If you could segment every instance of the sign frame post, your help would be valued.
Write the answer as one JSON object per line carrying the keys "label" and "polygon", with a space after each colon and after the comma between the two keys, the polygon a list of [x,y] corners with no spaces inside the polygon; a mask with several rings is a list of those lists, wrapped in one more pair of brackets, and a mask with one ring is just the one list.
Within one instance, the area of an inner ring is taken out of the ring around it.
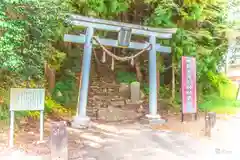
{"label": "sign frame post", "polygon": [[15,112],[18,111],[40,111],[40,141],[43,141],[44,133],[44,113],[45,93],[45,89],[39,88],[11,88],[10,95],[10,118],[9,137],[9,147],[13,147],[14,145],[14,130]]}
{"label": "sign frame post", "polygon": [[195,57],[182,56],[181,59],[181,97],[182,101],[181,112],[181,122],[185,121],[184,120],[184,115],[187,114],[192,114],[192,115],[196,121],[197,119],[197,104],[196,81],[196,61]]}

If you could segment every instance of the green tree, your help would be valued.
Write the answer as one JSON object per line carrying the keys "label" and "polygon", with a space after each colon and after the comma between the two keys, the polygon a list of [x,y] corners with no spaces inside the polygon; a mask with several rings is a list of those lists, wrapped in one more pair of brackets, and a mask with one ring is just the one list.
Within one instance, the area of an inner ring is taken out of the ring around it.
{"label": "green tree", "polygon": [[75,0],[66,0],[66,4],[71,8],[73,12],[85,15],[97,17],[106,18],[112,18],[119,14],[120,13],[126,11],[129,7],[129,5],[131,1],[125,0],[81,0],[83,1]]}
{"label": "green tree", "polygon": [[[228,11],[227,9],[228,5],[228,1],[224,0],[214,0],[196,1],[192,0],[184,1],[165,0],[155,1],[150,1],[150,0],[146,2],[155,7],[152,14],[149,18],[148,17],[146,23],[156,27],[164,26],[167,27],[177,27],[178,29],[177,33],[172,43],[173,45],[173,53],[172,53],[174,64],[173,64],[176,77],[176,83],[179,89],[180,69],[180,59],[182,55],[188,56],[192,56],[196,57],[197,61],[197,74],[200,93],[204,93],[212,91],[216,91],[218,88],[213,80],[213,75],[215,78],[221,75],[217,70],[219,65],[222,61],[228,45],[226,34],[229,28],[227,20]],[[224,78],[220,78],[218,83],[222,83],[226,82]]]}
{"label": "green tree", "polygon": [[[7,76],[1,76],[0,81],[4,81],[3,85],[9,85],[7,83],[20,78],[26,78],[30,76],[38,79],[42,77],[43,71],[43,64],[46,60],[51,63],[54,67],[67,69],[62,64],[63,59],[70,60],[68,56],[65,57],[63,52],[67,52],[66,48],[62,47],[63,42],[62,38],[68,27],[64,25],[63,21],[65,17],[64,13],[73,13],[107,19],[120,20],[131,22],[137,20],[139,21],[144,20],[145,24],[156,27],[177,27],[178,31],[172,40],[159,40],[160,43],[167,45],[172,45],[173,51],[172,55],[173,67],[172,96],[174,100],[175,94],[175,87],[177,95],[180,87],[180,59],[182,55],[191,56],[195,56],[197,60],[197,78],[199,95],[208,95],[216,92],[220,92],[219,86],[229,82],[226,78],[219,73],[218,68],[223,61],[223,56],[226,52],[228,44],[227,33],[230,30],[229,25],[234,26],[238,26],[237,21],[230,25],[227,21],[228,11],[228,0],[222,0],[152,0],[79,0],[2,0],[0,6],[0,73]],[[69,69],[71,69],[71,66],[65,66]],[[140,14],[144,16],[139,18]],[[10,74],[13,78],[9,78]]]}
{"label": "green tree", "polygon": [[38,79],[43,77],[43,72],[44,62],[47,57],[52,56],[50,55],[57,50],[51,45],[63,35],[64,26],[62,25],[62,21],[64,17],[62,14],[63,13],[61,1],[55,0],[51,1],[45,0],[37,1],[39,0],[2,0],[0,6],[0,66],[1,70],[6,70],[21,75],[20,77],[25,79],[30,76]]}

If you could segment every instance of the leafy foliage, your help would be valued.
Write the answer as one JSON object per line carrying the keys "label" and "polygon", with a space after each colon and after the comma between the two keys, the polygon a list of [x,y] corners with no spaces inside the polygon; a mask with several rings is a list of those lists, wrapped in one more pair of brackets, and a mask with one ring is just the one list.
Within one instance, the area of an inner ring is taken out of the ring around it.
{"label": "leafy foliage", "polygon": [[147,1],[151,4],[157,5],[151,17],[147,19],[147,23],[157,27],[163,26],[170,27],[174,26],[179,28],[175,37],[173,41],[173,58],[174,60],[177,78],[178,80],[180,77],[180,61],[181,56],[192,56],[196,57],[197,61],[197,71],[198,83],[202,84],[203,88],[198,88],[205,92],[211,92],[214,87],[216,90],[216,85],[212,78],[223,79],[217,83],[226,83],[226,77],[222,77],[218,72],[217,68],[221,63],[223,59],[223,56],[226,52],[227,46],[227,42],[226,31],[228,30],[227,13],[227,1],[220,0],[210,1],[185,1],[181,2],[160,0],[162,1]]}
{"label": "leafy foliage", "polygon": [[57,0],[51,1],[44,0],[39,2],[38,0],[3,0],[0,5],[0,63],[0,68],[4,70],[8,70],[17,74],[21,74],[21,78],[25,78],[32,77],[39,79],[43,77],[43,72],[44,62],[47,57],[51,56],[52,46],[51,44],[62,36],[63,27],[61,23],[63,16],[58,13],[63,13],[59,8],[59,2]]}
{"label": "leafy foliage", "polygon": [[[8,88],[12,86],[26,85],[22,82],[31,76],[34,82],[38,79],[42,80],[44,63],[46,60],[61,76],[57,76],[57,82],[53,97],[56,101],[62,104],[66,104],[76,98],[75,94],[76,90],[75,79],[68,75],[65,75],[65,71],[71,72],[71,74],[80,70],[80,66],[76,66],[75,62],[78,63],[78,57],[73,58],[67,53],[66,48],[61,42],[64,32],[69,29],[63,22],[64,14],[68,12],[108,19],[119,19],[124,13],[130,22],[135,18],[133,14],[136,10],[135,19],[140,11],[143,16],[139,19],[143,19],[145,24],[156,27],[177,27],[178,31],[171,42],[167,40],[158,40],[163,44],[171,44],[173,49],[172,57],[175,79],[173,80],[176,85],[172,90],[176,88],[176,96],[175,100],[179,102],[180,74],[180,64],[181,56],[194,56],[197,60],[197,76],[199,97],[198,100],[201,101],[205,99],[205,95],[211,95],[215,94],[220,98],[228,98],[222,94],[224,90],[230,83],[226,77],[219,73],[219,68],[224,62],[223,56],[226,52],[228,44],[227,36],[227,32],[232,28],[238,25],[238,23],[231,24],[229,29],[228,16],[228,1],[224,0],[186,0],[182,1],[168,0],[146,0],[142,1],[124,0],[43,0],[2,0],[0,6],[0,73],[1,75],[0,80],[2,88]],[[136,80],[135,75],[118,72],[117,77],[118,81],[129,83]],[[164,97],[170,96],[171,88],[167,86],[159,89]],[[73,53],[73,49],[78,47],[72,47],[69,52]],[[62,96],[57,96],[57,92],[61,92]],[[138,9],[139,6],[143,6],[143,9]],[[144,87],[145,91],[148,92],[148,88]],[[70,80],[65,80],[70,77]]]}
{"label": "leafy foliage", "polygon": [[76,102],[78,93],[78,89],[76,85],[76,81],[74,77],[70,78],[71,77],[65,77],[68,79],[64,79],[62,80],[57,82],[53,93],[53,97],[58,103],[63,105],[66,106],[71,106],[71,102],[72,103]]}
{"label": "leafy foliage", "polygon": [[126,0],[80,0],[82,1],[76,0],[66,0],[66,3],[71,7],[74,12],[90,16],[105,18],[110,18],[115,16],[122,12],[127,10],[129,5],[129,2]]}
{"label": "leafy foliage", "polygon": [[118,72],[117,73],[116,77],[119,83],[125,83],[129,84],[133,82],[137,81],[136,76],[136,74],[134,73],[120,71]]}

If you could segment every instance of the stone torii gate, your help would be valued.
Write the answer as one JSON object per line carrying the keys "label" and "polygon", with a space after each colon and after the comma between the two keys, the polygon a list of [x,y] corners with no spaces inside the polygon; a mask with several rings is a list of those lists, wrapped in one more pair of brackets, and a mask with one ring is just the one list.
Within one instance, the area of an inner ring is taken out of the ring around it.
{"label": "stone torii gate", "polygon": [[[163,46],[157,43],[157,38],[162,39],[171,39],[173,34],[177,31],[175,29],[152,28],[144,26],[130,24],[117,22],[99,19],[77,15],[70,15],[67,20],[67,22],[73,25],[86,27],[86,34],[74,35],[64,34],[64,41],[69,42],[80,43],[84,43],[84,51],[82,67],[82,77],[81,81],[82,83],[79,94],[79,99],[78,114],[73,121],[72,126],[76,128],[80,128],[86,126],[91,119],[86,115],[86,110],[88,98],[88,91],[90,72],[92,52],[93,45],[99,45],[98,43],[102,45],[116,47],[122,47],[134,49],[139,50],[147,48],[149,51],[149,114],[145,115],[148,120],[156,120],[162,122],[161,116],[157,113],[157,74],[157,62],[156,64],[157,56],[156,57],[157,52],[167,53],[171,53],[171,47]],[[98,42],[92,41],[94,37],[94,33],[95,29],[101,30],[118,32],[118,40],[98,38]],[[149,43],[131,42],[131,34],[139,35],[149,37]],[[151,47],[149,49],[148,47],[150,43]]]}

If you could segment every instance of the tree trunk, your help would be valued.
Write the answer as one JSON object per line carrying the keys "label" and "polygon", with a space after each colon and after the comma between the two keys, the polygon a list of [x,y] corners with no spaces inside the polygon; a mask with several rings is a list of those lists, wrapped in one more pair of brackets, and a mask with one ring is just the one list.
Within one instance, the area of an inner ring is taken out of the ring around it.
{"label": "tree trunk", "polygon": [[136,58],[135,61],[135,67],[137,80],[140,82],[142,82],[143,78],[143,75],[141,71],[141,64],[138,58]]}
{"label": "tree trunk", "polygon": [[172,65],[172,101],[176,100],[175,99],[175,67],[173,66],[173,62]]}
{"label": "tree trunk", "polygon": [[46,62],[44,66],[45,70],[44,68],[45,72],[45,75],[47,79],[49,92],[51,93],[53,90],[55,86],[55,70],[50,68],[48,64]]}
{"label": "tree trunk", "polygon": [[175,77],[175,64],[174,59],[175,61],[175,56],[173,52],[172,54],[172,59],[171,57],[172,65],[171,63],[172,67],[172,93],[171,97],[172,103],[175,99],[175,96],[176,92],[175,94],[176,90]]}
{"label": "tree trunk", "polygon": [[157,74],[156,72],[157,80],[157,89],[158,93],[157,91],[158,97],[159,99],[160,97],[160,92],[159,94],[160,84],[160,71],[161,61],[161,57],[159,54],[157,57]]}

